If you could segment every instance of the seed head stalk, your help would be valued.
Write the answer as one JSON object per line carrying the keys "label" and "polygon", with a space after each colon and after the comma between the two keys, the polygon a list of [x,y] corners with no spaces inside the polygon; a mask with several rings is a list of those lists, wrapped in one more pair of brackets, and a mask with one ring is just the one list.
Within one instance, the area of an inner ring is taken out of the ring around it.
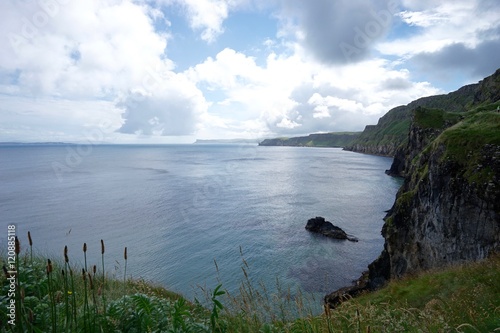
{"label": "seed head stalk", "polygon": [[68,269],[68,262],[69,264],[68,249],[66,245],[64,248],[64,258],[65,262],[64,264],[64,268],[62,271],[63,280],[64,286],[64,290],[65,312],[65,331],[68,332],[70,331],[70,328],[72,317],[70,314],[69,305],[69,298]]}
{"label": "seed head stalk", "polygon": [[101,238],[101,245],[102,271],[102,291],[103,311],[104,316],[106,313],[106,307],[105,288],[105,270],[104,257],[105,249],[104,242]]}
{"label": "seed head stalk", "polygon": [[125,263],[124,268],[124,285],[126,281],[126,277],[127,263],[127,247],[125,247],[124,250],[124,259]]}
{"label": "seed head stalk", "polygon": [[85,242],[83,245],[84,258],[85,270],[85,271],[89,271],[87,269],[87,258],[86,254],[87,250],[87,245]]}
{"label": "seed head stalk", "polygon": [[33,263],[32,250],[32,246],[33,244],[31,236],[30,231],[28,231],[28,238],[30,249],[30,260],[32,266]]}

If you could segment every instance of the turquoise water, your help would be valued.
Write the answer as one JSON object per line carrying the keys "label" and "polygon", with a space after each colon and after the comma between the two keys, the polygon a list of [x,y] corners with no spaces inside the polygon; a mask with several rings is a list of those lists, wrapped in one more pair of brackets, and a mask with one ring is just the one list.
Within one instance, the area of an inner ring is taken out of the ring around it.
{"label": "turquoise water", "polygon": [[[228,291],[236,291],[243,277],[241,252],[248,265],[251,280],[264,283],[272,290],[277,277],[282,285],[321,295],[349,284],[378,256],[384,244],[380,233],[384,211],[391,208],[400,181],[383,174],[389,167],[392,159],[353,153],[331,148],[262,147],[246,145],[105,146],[42,146],[0,147],[0,229],[7,230],[7,224],[15,224],[23,247],[27,247],[27,232],[31,231],[35,248],[53,258],[62,258],[63,248],[68,244],[70,261],[83,261],[82,244],[87,243],[90,264],[100,264],[100,238],[106,243],[105,258],[109,275],[123,276],[123,248],[128,247],[128,273],[135,278],[142,277],[192,298],[202,286],[215,287],[219,278]],[[360,239],[357,243],[333,240],[309,233],[304,228],[308,218],[321,215]],[[1,247],[6,248],[6,240],[1,239]]]}

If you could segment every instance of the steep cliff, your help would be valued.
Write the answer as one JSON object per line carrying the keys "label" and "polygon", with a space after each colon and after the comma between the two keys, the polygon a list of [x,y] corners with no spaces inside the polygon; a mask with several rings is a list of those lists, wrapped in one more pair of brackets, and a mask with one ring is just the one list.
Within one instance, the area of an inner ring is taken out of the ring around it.
{"label": "steep cliff", "polygon": [[358,280],[356,286],[344,288],[326,296],[324,300],[333,307],[348,296],[353,296],[365,290],[377,289],[391,279],[451,264],[482,259],[492,253],[500,251],[500,111],[500,69],[495,74],[474,85],[472,97],[464,107],[465,112],[447,112],[440,108],[418,107],[410,112],[410,123],[406,141],[397,149],[391,169],[386,173],[405,177],[404,183],[398,192],[395,202],[385,218],[382,234],[385,239],[384,248],[379,258],[369,265],[369,271]]}
{"label": "steep cliff", "polygon": [[495,111],[483,111],[474,114],[445,130],[427,144],[422,139],[428,129],[413,124],[408,145],[423,148],[407,163],[406,178],[404,184],[398,193],[396,201],[386,217],[382,233],[385,239],[384,249],[380,257],[369,266],[369,288],[376,288],[384,284],[386,280],[456,262],[483,259],[491,253],[500,250],[500,114]]}

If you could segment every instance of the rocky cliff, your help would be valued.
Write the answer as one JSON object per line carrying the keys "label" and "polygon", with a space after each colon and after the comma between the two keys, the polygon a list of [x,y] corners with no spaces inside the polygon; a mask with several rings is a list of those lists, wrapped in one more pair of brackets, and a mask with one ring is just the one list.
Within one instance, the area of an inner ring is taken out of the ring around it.
{"label": "rocky cliff", "polygon": [[[384,249],[380,257],[369,266],[369,287],[373,289],[383,285],[386,280],[417,272],[458,262],[482,259],[500,249],[500,113],[490,111],[478,113],[445,130],[414,156],[405,169],[406,178],[404,184],[397,194],[396,201],[386,217],[382,233],[385,239]],[[419,146],[422,133],[428,130],[413,125],[408,146]]]}
{"label": "rocky cliff", "polygon": [[411,124],[406,145],[402,145],[396,153],[392,166],[388,173],[405,177],[405,182],[396,197],[396,201],[386,217],[382,233],[385,239],[384,249],[380,257],[369,266],[369,288],[377,288],[387,280],[407,274],[462,261],[481,259],[498,250],[500,245],[500,114],[497,110],[500,103],[500,69],[494,74],[473,86],[473,99],[464,106],[469,112],[457,113],[419,107],[412,112]]}
{"label": "rocky cliff", "polygon": [[464,107],[468,112],[448,112],[442,109],[418,107],[411,112],[409,130],[406,142],[398,149],[392,166],[388,173],[404,177],[405,181],[397,194],[395,202],[385,218],[382,233],[385,239],[384,249],[378,259],[369,265],[369,270],[354,287],[342,289],[325,297],[325,301],[333,306],[347,295],[352,296],[364,290],[378,288],[391,279],[405,275],[465,261],[479,260],[494,252],[500,251],[500,111],[500,70],[474,86],[473,99]]}

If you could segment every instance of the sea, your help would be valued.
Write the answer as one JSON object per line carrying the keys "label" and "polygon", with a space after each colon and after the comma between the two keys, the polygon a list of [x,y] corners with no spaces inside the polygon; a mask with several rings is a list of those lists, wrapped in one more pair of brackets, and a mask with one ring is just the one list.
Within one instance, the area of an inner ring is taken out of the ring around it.
{"label": "sea", "polygon": [[[63,248],[68,245],[70,262],[76,265],[84,265],[83,243],[87,244],[87,263],[101,268],[101,239],[105,245],[104,259],[107,275],[118,278],[130,277],[155,283],[192,299],[208,288],[213,288],[220,283],[229,292],[236,293],[245,280],[264,287],[271,293],[280,287],[320,296],[352,283],[383,250],[381,231],[385,211],[391,208],[401,181],[384,173],[390,166],[392,159],[344,151],[338,148],[284,147],[263,147],[249,144],[133,145],[83,145],[39,144],[35,145],[1,145],[0,150],[0,233],[6,235],[8,225],[15,225],[23,253],[29,252],[27,233],[31,234],[34,251],[54,260],[63,260]],[[356,242],[330,239],[304,230],[307,219],[321,215],[360,240]],[[5,253],[7,246],[6,236],[0,238],[0,253]],[[127,262],[123,257],[127,246]]]}

